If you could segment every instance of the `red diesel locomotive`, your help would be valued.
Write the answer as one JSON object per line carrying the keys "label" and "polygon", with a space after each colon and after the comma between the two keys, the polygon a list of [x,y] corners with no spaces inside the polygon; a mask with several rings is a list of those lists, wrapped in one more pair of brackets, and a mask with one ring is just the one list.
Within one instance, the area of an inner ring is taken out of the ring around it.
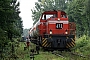
{"label": "red diesel locomotive", "polygon": [[43,12],[41,17],[37,23],[31,28],[29,33],[31,38],[31,41],[37,44],[38,44],[44,48],[51,49],[67,49],[72,47],[75,46],[75,23],[74,22],[70,22],[68,21],[68,17],[64,11],[57,10],[59,11],[47,11]]}

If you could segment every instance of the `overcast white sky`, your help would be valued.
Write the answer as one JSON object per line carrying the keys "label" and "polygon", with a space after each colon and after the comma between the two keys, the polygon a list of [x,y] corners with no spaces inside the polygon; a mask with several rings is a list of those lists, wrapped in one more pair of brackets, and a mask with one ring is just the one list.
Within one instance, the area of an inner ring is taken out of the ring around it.
{"label": "overcast white sky", "polygon": [[37,0],[19,0],[20,2],[20,11],[21,11],[20,15],[23,21],[23,24],[24,28],[31,28],[33,25],[32,16],[31,18],[32,15],[31,8],[32,10],[35,5],[35,2],[39,1]]}

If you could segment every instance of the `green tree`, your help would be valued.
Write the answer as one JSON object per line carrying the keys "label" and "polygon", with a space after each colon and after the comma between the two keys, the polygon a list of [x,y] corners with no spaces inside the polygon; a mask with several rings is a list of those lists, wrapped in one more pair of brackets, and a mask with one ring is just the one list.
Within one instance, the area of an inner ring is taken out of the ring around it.
{"label": "green tree", "polygon": [[[17,31],[18,34],[18,31],[22,31],[22,22],[20,17],[19,16],[20,11],[19,10],[19,3],[16,4],[16,0],[14,1],[15,0],[10,0],[6,1],[8,0],[2,0],[4,1],[0,1],[0,5],[1,3],[0,8],[0,20],[1,18],[0,23],[0,27],[2,30],[7,32],[7,35],[9,39],[12,39],[12,35],[13,37],[15,35],[15,31]],[[16,29],[15,27],[16,25]],[[17,26],[17,24],[18,24],[18,25]],[[21,35],[21,32],[20,33]]]}
{"label": "green tree", "polygon": [[90,32],[89,29],[90,25],[89,21],[90,17],[89,19],[90,13],[89,11],[87,12],[88,7],[86,6],[89,6],[88,2],[90,1],[88,0],[75,0],[73,1],[69,3],[68,2],[68,7],[67,11],[69,16],[69,20],[76,23],[76,27],[77,31],[76,29],[77,33],[77,36],[81,36],[85,34],[86,35],[90,35],[88,33]]}
{"label": "green tree", "polygon": [[[12,38],[15,38],[16,36],[19,36],[20,38],[21,35],[23,30],[22,28],[22,21],[21,21],[21,18],[19,16],[20,11],[19,11],[19,2],[17,2],[17,0],[0,0],[0,52],[3,52],[5,48],[6,45],[8,45],[9,42],[12,41]],[[2,54],[0,53],[0,54]],[[0,58],[0,59],[2,59]],[[17,2],[17,3],[16,2]],[[1,56],[1,55],[0,55]]]}

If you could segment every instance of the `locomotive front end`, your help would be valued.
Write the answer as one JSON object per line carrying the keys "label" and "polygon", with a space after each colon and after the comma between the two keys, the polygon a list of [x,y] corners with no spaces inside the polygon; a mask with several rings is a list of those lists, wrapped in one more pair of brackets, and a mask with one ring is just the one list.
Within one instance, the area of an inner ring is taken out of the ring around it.
{"label": "locomotive front end", "polygon": [[31,32],[34,32],[30,35],[34,37],[33,38],[32,40],[39,44],[39,46],[43,47],[45,49],[53,49],[53,50],[57,49],[61,50],[64,49],[68,49],[75,46],[75,23],[74,22],[70,22],[69,23],[68,18],[65,12],[63,11],[57,10],[59,11],[47,11],[43,12],[41,17],[39,21],[40,22],[37,22],[31,30]]}
{"label": "locomotive front end", "polygon": [[[68,20],[68,18],[65,12],[63,11],[56,11],[58,12],[54,11],[56,12],[46,12],[48,13],[43,15],[45,16],[44,19],[46,19],[46,30],[44,36],[42,40],[42,46],[45,48],[50,48],[55,50],[56,49],[67,49],[72,47],[75,46],[75,24],[74,23],[70,23]],[[71,27],[72,25],[72,29]]]}

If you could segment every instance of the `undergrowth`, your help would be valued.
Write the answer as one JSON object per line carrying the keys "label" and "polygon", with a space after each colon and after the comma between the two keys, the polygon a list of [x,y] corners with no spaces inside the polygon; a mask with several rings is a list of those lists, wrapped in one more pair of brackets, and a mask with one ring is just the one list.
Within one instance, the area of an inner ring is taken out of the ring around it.
{"label": "undergrowth", "polygon": [[80,53],[87,57],[88,59],[90,55],[90,37],[85,35],[84,35],[81,37],[76,39],[76,45],[73,49],[75,52]]}

